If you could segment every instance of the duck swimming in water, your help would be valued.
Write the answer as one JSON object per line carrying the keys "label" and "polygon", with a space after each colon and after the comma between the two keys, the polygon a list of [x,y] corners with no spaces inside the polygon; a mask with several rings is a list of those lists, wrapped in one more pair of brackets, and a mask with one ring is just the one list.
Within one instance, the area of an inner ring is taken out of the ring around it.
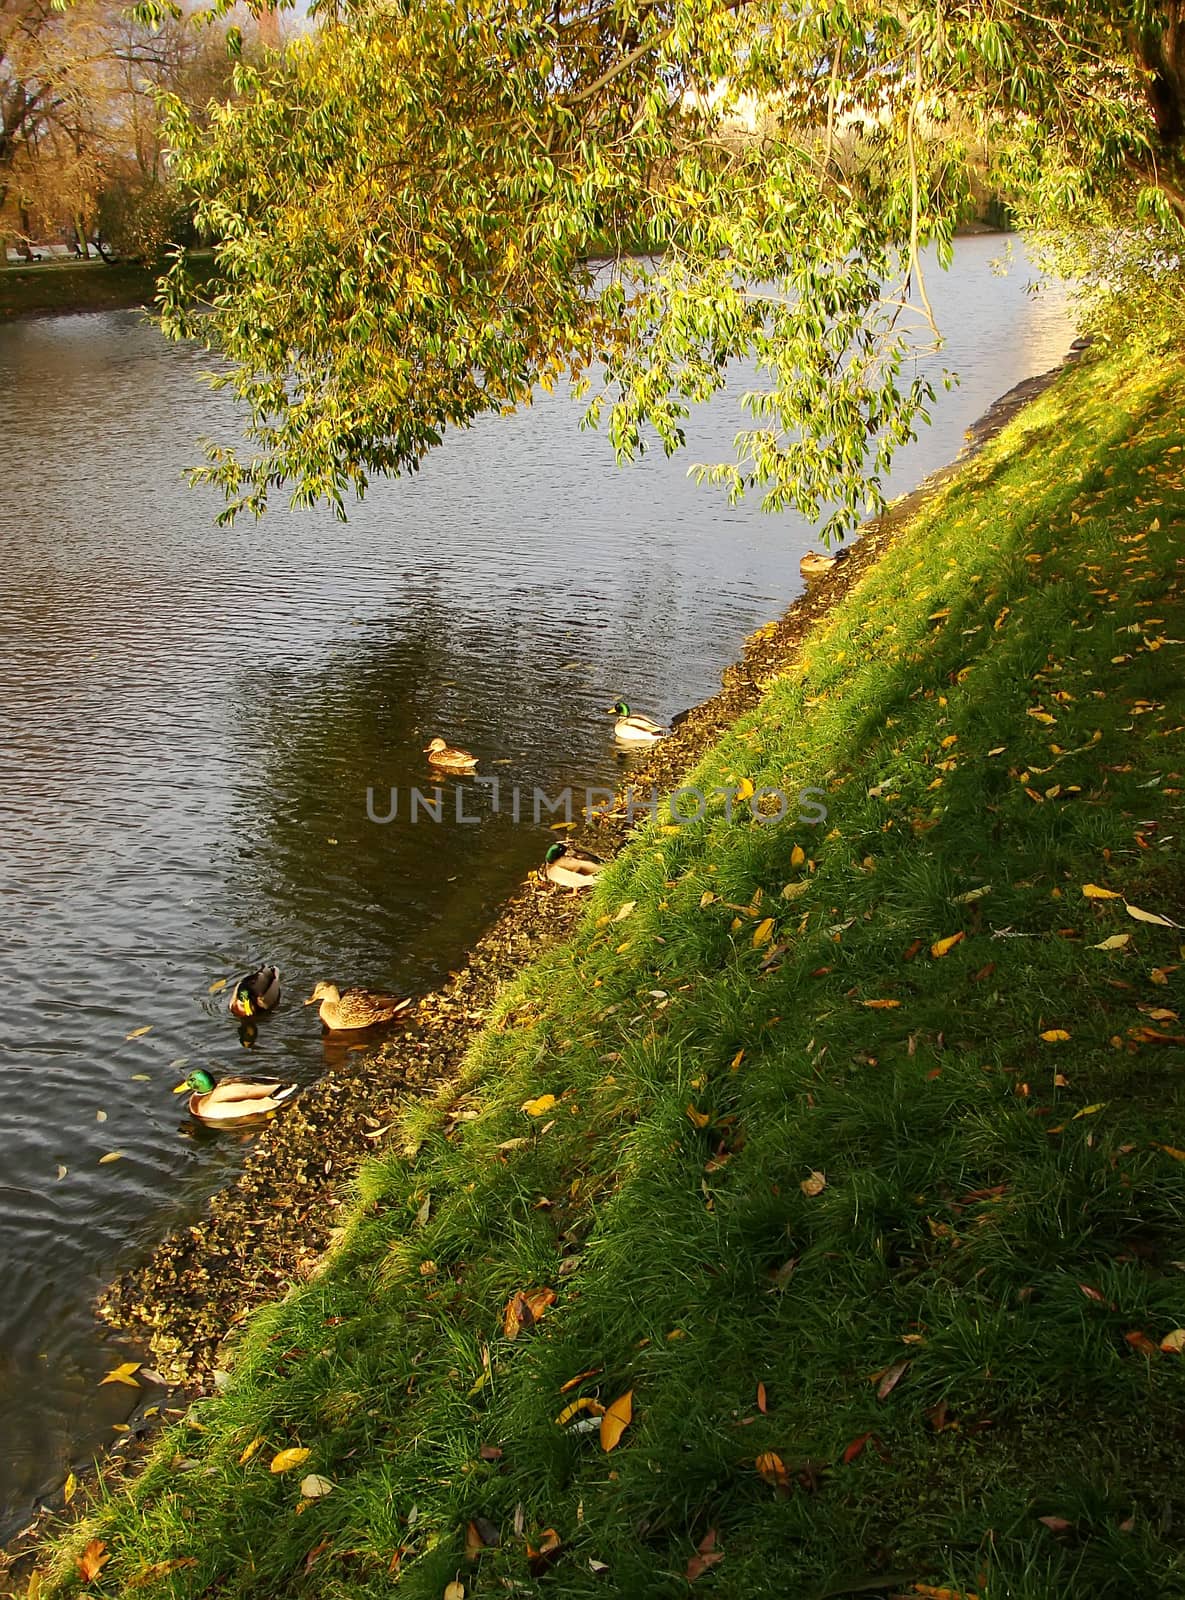
{"label": "duck swimming in water", "polygon": [[477,758],[461,748],[449,746],[443,738],[434,737],[424,751],[428,758],[429,764],[447,771],[466,772],[474,770],[478,763]]}
{"label": "duck swimming in water", "polygon": [[537,874],[541,881],[549,881],[558,886],[576,890],[590,887],[607,866],[605,861],[591,853],[557,841],[550,845]]}
{"label": "duck swimming in water", "polygon": [[280,999],[280,970],[273,965],[261,967],[237,979],[231,989],[228,1005],[230,1013],[241,1020],[252,1020],[261,1013],[274,1010]]}
{"label": "duck swimming in water", "polygon": [[277,1080],[255,1081],[230,1078],[216,1080],[204,1069],[197,1069],[172,1091],[175,1095],[191,1090],[188,1105],[189,1113],[198,1120],[211,1125],[221,1125],[271,1115],[297,1091],[298,1084],[283,1084]]}
{"label": "duck swimming in water", "polygon": [[407,1009],[413,1003],[409,997],[398,1001],[394,997],[377,995],[359,988],[350,988],[343,992],[335,985],[320,981],[307,1001],[303,1002],[306,1006],[320,1002],[319,1015],[324,1027],[330,1031],[351,1031],[364,1029],[391,1021]]}
{"label": "duck swimming in water", "polygon": [[610,710],[618,718],[614,724],[614,737],[622,744],[639,746],[654,744],[666,735],[667,729],[661,724],[642,714],[633,712],[627,702],[619,699]]}

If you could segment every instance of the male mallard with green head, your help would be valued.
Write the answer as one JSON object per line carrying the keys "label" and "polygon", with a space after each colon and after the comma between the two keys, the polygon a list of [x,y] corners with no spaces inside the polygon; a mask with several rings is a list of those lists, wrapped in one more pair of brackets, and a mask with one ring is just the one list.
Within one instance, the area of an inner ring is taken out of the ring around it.
{"label": "male mallard with green head", "polygon": [[172,1091],[175,1095],[191,1091],[188,1106],[190,1113],[198,1120],[215,1126],[270,1115],[297,1091],[298,1084],[282,1084],[279,1080],[256,1081],[227,1078],[216,1080],[204,1069],[197,1069]]}
{"label": "male mallard with green head", "polygon": [[607,863],[591,853],[557,841],[549,846],[538,874],[541,881],[549,881],[558,886],[576,890],[589,887],[606,867]]}
{"label": "male mallard with green head", "polygon": [[306,1006],[320,1002],[319,1015],[324,1027],[330,1031],[357,1031],[392,1021],[412,1004],[411,998],[398,1000],[390,996],[376,995],[359,988],[350,988],[343,992],[335,985],[320,981],[307,1001],[303,1002]]}
{"label": "male mallard with green head", "polygon": [[617,719],[614,725],[614,737],[622,744],[641,746],[655,743],[665,736],[667,728],[643,714],[632,712],[628,703],[619,699],[610,709]]}
{"label": "male mallard with green head", "polygon": [[261,967],[236,980],[231,989],[227,1007],[233,1015],[241,1020],[253,1020],[259,1013],[274,1010],[280,999],[280,970],[273,965]]}

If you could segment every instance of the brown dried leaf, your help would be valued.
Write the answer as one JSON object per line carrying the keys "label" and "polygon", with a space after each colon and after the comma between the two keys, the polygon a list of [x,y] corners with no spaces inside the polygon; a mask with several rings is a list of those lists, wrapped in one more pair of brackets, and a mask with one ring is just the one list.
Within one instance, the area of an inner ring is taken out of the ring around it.
{"label": "brown dried leaf", "polygon": [[110,1558],[103,1541],[96,1538],[89,1542],[80,1556],[76,1558],[76,1563],[83,1582],[88,1584],[97,1577]]}
{"label": "brown dried leaf", "polygon": [[911,1358],[905,1357],[895,1362],[881,1374],[876,1393],[878,1400],[884,1401],[898,1384],[910,1365]]}

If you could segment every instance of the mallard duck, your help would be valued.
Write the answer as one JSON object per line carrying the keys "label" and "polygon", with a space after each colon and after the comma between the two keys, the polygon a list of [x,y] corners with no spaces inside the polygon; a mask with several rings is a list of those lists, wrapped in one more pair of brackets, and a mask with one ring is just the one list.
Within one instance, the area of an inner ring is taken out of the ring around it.
{"label": "mallard duck", "polygon": [[824,575],[836,565],[836,557],[819,551],[809,551],[800,559],[800,572],[804,580]]}
{"label": "mallard duck", "polygon": [[298,1089],[296,1084],[283,1084],[277,1080],[254,1081],[231,1078],[216,1080],[204,1069],[197,1069],[172,1091],[175,1095],[191,1090],[188,1106],[191,1115],[204,1123],[223,1124],[272,1114]]}
{"label": "mallard duck", "polygon": [[431,765],[450,771],[466,772],[474,770],[478,763],[476,757],[463,749],[449,746],[443,738],[434,737],[424,751]]}
{"label": "mallard duck", "polygon": [[258,1013],[274,1010],[280,999],[280,970],[273,965],[261,967],[235,981],[231,989],[228,1005],[231,1014],[242,1020],[252,1020]]}
{"label": "mallard duck", "polygon": [[619,699],[610,710],[618,718],[614,725],[614,737],[623,744],[647,745],[658,742],[667,732],[665,727],[647,716],[632,712],[627,702]]}
{"label": "mallard duck", "polygon": [[600,873],[604,871],[607,863],[591,853],[558,841],[550,845],[537,874],[541,881],[548,881],[559,886],[575,890],[590,887]]}
{"label": "mallard duck", "polygon": [[320,1001],[319,1016],[325,1028],[331,1031],[361,1030],[391,1021],[413,1004],[409,997],[398,1001],[394,997],[377,995],[358,988],[351,988],[342,993],[334,984],[319,982],[305,1005],[310,1005]]}

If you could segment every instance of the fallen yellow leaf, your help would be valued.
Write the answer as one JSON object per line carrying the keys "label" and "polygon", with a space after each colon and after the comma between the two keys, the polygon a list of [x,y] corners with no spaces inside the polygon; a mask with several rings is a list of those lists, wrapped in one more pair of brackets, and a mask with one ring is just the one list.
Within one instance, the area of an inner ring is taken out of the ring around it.
{"label": "fallen yellow leaf", "polygon": [[145,1025],[132,1031],[124,1037],[128,1040],[133,1040],[142,1037],[151,1031],[154,1025]]}
{"label": "fallen yellow leaf", "polygon": [[538,1117],[544,1114],[557,1103],[557,1097],[552,1094],[546,1094],[523,1103],[520,1109],[532,1117]]}
{"label": "fallen yellow leaf", "polygon": [[893,999],[872,999],[861,1002],[864,1007],[874,1009],[887,1009],[898,1008],[900,1005],[900,1001]]}
{"label": "fallen yellow leaf", "polygon": [[806,859],[805,852],[800,845],[795,844],[791,852],[790,863],[792,867],[797,867],[803,865]]}
{"label": "fallen yellow leaf", "polygon": [[1094,884],[1088,883],[1082,887],[1082,893],[1085,897],[1095,899],[1122,899],[1121,895],[1115,892]]}
{"label": "fallen yellow leaf", "polygon": [[811,1172],[810,1176],[800,1182],[800,1190],[809,1197],[814,1197],[821,1193],[826,1186],[826,1179],[823,1173],[817,1170]]}
{"label": "fallen yellow leaf", "polygon": [[1126,933],[1113,935],[1091,947],[1092,949],[1109,950],[1124,948],[1130,941],[1132,935]]}
{"label": "fallen yellow leaf", "polygon": [[602,1449],[607,1452],[615,1449],[632,1419],[632,1390],[622,1395],[609,1406],[601,1417],[600,1430],[600,1441]]}
{"label": "fallen yellow leaf", "polygon": [[1129,903],[1125,903],[1128,915],[1141,922],[1163,927],[1172,928],[1178,926],[1168,918],[1143,910]]}
{"label": "fallen yellow leaf", "polygon": [[752,947],[757,948],[770,941],[774,927],[774,918],[768,917],[760,922],[755,929],[752,938]]}
{"label": "fallen yellow leaf", "polygon": [[126,1362],[109,1372],[105,1377],[100,1380],[100,1386],[110,1383],[118,1383],[135,1388],[140,1387],[134,1375],[140,1369],[141,1363],[137,1362]]}
{"label": "fallen yellow leaf", "polygon": [[1160,1349],[1167,1353],[1185,1353],[1185,1328],[1176,1328],[1165,1335],[1160,1342]]}
{"label": "fallen yellow leaf", "polygon": [[1098,1113],[1106,1106],[1107,1102],[1101,1102],[1092,1104],[1081,1109],[1074,1114],[1071,1120],[1077,1120],[1080,1118]]}
{"label": "fallen yellow leaf", "polygon": [[284,1473],[300,1466],[310,1457],[311,1449],[302,1447],[289,1447],[277,1453],[271,1461],[269,1471],[274,1474]]}
{"label": "fallen yellow leaf", "polygon": [[1048,1042],[1064,1042],[1070,1039],[1071,1035],[1066,1030],[1058,1029],[1051,1029],[1043,1032],[1039,1037]]}
{"label": "fallen yellow leaf", "polygon": [[238,1459],[238,1465],[245,1465],[251,1460],[265,1441],[265,1436],[261,1435],[253,1439],[244,1449]]}
{"label": "fallen yellow leaf", "polygon": [[936,941],[931,947],[931,956],[935,958],[941,958],[957,945],[965,939],[965,931],[961,930],[954,934]]}
{"label": "fallen yellow leaf", "polygon": [[556,1425],[565,1426],[573,1417],[586,1410],[595,1416],[603,1416],[606,1408],[593,1397],[583,1397],[567,1405],[555,1419]]}

